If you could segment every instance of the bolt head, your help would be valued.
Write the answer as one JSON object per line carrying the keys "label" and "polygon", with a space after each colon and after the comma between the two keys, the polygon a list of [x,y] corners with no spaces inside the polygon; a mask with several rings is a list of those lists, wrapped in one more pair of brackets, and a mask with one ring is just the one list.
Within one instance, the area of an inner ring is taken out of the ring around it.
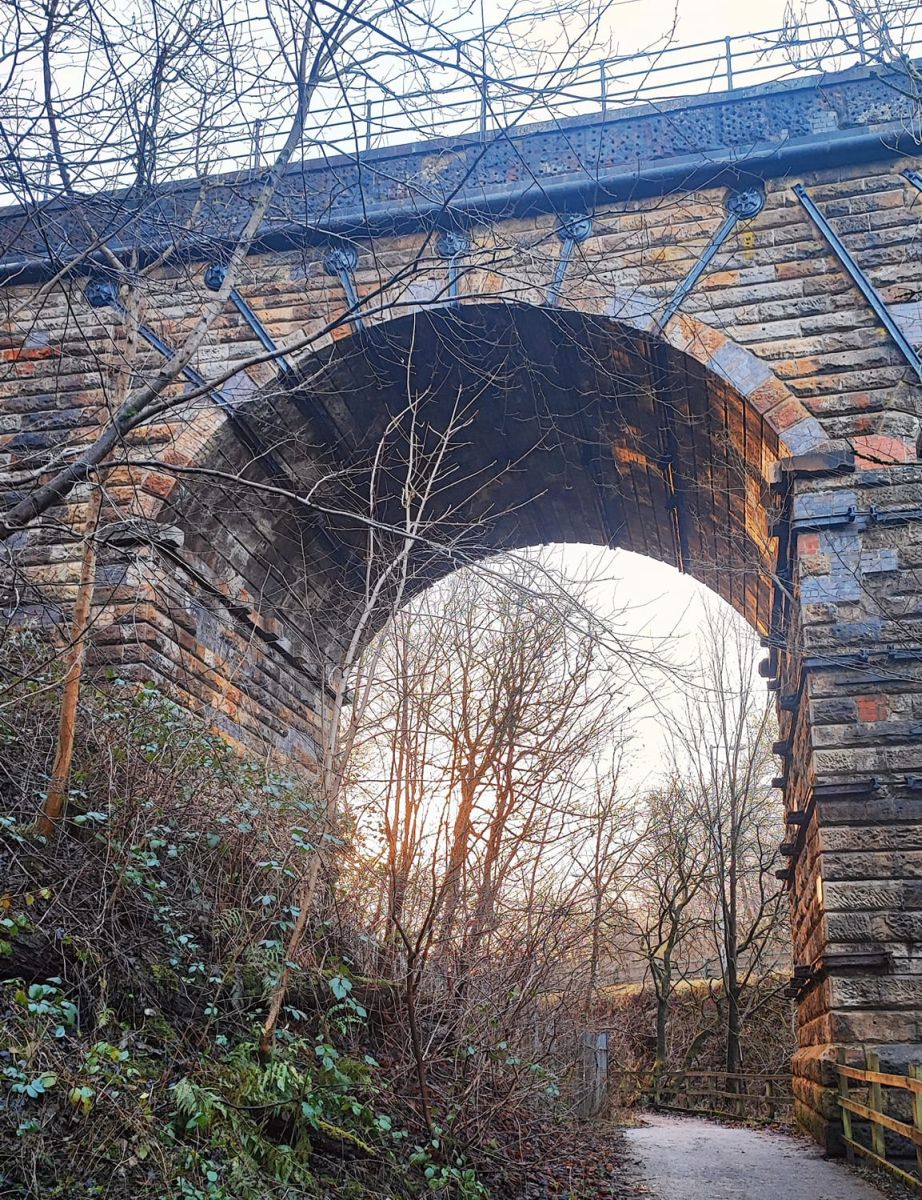
{"label": "bolt head", "polygon": [[209,290],[218,291],[224,282],[227,274],[227,268],[224,264],[218,263],[211,263],[205,270],[203,278],[205,285]]}
{"label": "bolt head", "polygon": [[116,285],[112,280],[99,278],[90,280],[85,287],[84,295],[87,302],[92,308],[101,308],[116,305],[118,297],[118,290]]}
{"label": "bolt head", "polygon": [[325,273],[331,276],[336,276],[354,271],[358,261],[358,254],[356,248],[350,245],[343,245],[330,248],[323,257],[323,266]]}
{"label": "bolt head", "polygon": [[765,200],[764,191],[758,187],[753,187],[745,189],[729,191],[725,197],[724,206],[728,212],[742,219],[751,218],[758,214],[764,206]]}
{"label": "bolt head", "polygon": [[592,217],[587,214],[574,214],[560,220],[557,230],[557,235],[563,241],[571,239],[577,243],[583,243],[592,233]]}
{"label": "bolt head", "polygon": [[464,231],[454,230],[446,230],[439,234],[436,241],[436,250],[440,257],[451,259],[470,250],[471,246],[470,236]]}

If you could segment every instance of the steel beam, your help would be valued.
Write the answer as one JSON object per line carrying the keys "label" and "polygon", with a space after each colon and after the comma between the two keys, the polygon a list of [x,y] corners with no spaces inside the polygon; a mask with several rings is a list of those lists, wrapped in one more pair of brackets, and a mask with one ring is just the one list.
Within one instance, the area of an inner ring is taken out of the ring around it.
{"label": "steel beam", "polygon": [[796,184],[793,190],[798,200],[822,235],[855,285],[864,297],[879,321],[884,327],[920,381],[922,381],[922,359],[899,327],[875,288],[853,258],[841,239],[809,195],[802,184]]}
{"label": "steel beam", "polygon": [[558,304],[561,290],[575,247],[584,242],[592,233],[592,219],[590,215],[583,214],[569,217],[562,221],[558,227],[557,234],[562,243],[556,266],[554,277],[547,291],[545,303],[548,307],[554,307]]}
{"label": "steel beam", "polygon": [[675,290],[657,322],[661,331],[665,329],[723,244],[740,220],[751,218],[758,214],[764,206],[764,191],[755,187],[739,191],[731,191],[725,196],[724,205],[727,216],[712,236],[701,256]]}
{"label": "steel beam", "polygon": [[[506,183],[488,190],[478,187],[452,195],[451,211],[480,220],[529,215],[656,196],[684,194],[697,187],[709,187],[738,178],[742,167],[749,176],[782,178],[799,169],[814,170],[863,161],[920,155],[919,143],[903,120],[872,128],[828,130],[799,137],[753,143],[743,156],[738,146],[692,151],[675,159],[644,164],[619,164],[589,175],[584,171],[550,179],[535,177],[515,192]],[[256,246],[262,251],[321,245],[339,237],[386,235],[431,227],[432,223],[444,219],[446,200],[414,194],[411,199],[398,201],[367,196],[355,208],[333,214],[315,214],[299,224],[261,231]],[[173,234],[141,242],[139,262],[144,266],[169,251],[184,261],[209,261],[219,244],[229,253],[236,243],[210,228],[200,235],[191,234],[178,245]],[[0,282],[25,283],[55,275],[67,264],[60,251],[32,255],[0,256]],[[96,249],[72,264],[73,272],[86,274],[107,267],[105,253]],[[113,254],[137,254],[139,247],[134,238],[110,243]],[[305,171],[305,164],[294,164],[291,170]],[[710,108],[714,98],[704,98]]]}

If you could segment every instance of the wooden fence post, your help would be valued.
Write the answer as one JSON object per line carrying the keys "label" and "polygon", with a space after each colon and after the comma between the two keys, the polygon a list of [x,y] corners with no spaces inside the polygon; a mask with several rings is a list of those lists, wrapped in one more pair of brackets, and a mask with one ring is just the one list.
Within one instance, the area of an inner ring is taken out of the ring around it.
{"label": "wooden fence post", "polygon": [[[885,1131],[882,1125],[872,1121],[871,1127],[872,1150],[881,1159],[886,1159],[886,1148]],[[882,1085],[876,1081],[869,1081],[869,1107],[875,1112],[881,1114],[885,1111],[883,1091]],[[866,1057],[867,1069],[872,1072],[880,1072],[880,1058],[876,1053],[867,1052]]]}
{"label": "wooden fence post", "polygon": [[[852,1113],[843,1104],[840,1108],[842,1119],[843,1131],[846,1142],[846,1154],[848,1163],[853,1165],[855,1161],[855,1152],[852,1144],[853,1138]],[[849,1096],[849,1085],[847,1079],[840,1071],[837,1075],[839,1096],[847,1100]],[[844,1047],[839,1047],[837,1053],[837,1062],[841,1065],[846,1065],[846,1052]]]}
{"label": "wooden fence post", "polygon": [[588,1119],[599,1114],[605,1104],[607,1097],[608,1063],[608,1036],[606,1032],[596,1033],[584,1032],[580,1038],[580,1064],[581,1090],[576,1107],[576,1114],[583,1119]]}
{"label": "wooden fence post", "polygon": [[[913,1126],[916,1131],[922,1135],[922,1093],[913,1090],[911,1097],[912,1103]],[[918,1065],[910,1065],[908,1069],[908,1076],[917,1081],[922,1081],[922,1068]],[[915,1144],[915,1151],[918,1172],[922,1175],[922,1146]]]}

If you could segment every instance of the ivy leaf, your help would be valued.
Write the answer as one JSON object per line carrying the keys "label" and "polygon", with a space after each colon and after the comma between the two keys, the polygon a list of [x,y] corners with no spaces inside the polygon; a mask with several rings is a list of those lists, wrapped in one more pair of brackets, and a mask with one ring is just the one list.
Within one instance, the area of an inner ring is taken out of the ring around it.
{"label": "ivy leaf", "polygon": [[344,1000],[352,990],[352,982],[342,975],[335,975],[329,981],[329,986],[335,997],[339,1000]]}

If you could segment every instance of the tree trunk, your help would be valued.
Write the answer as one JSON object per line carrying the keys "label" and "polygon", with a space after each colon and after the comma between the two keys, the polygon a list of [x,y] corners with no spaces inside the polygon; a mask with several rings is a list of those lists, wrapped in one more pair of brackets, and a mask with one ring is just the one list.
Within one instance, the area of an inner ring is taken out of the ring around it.
{"label": "tree trunk", "polygon": [[70,645],[66,654],[67,670],[62,697],[56,752],[50,783],[36,822],[36,831],[48,839],[55,835],[64,815],[72,762],[82,675],[86,652],[86,633],[90,618],[94,589],[96,562],[95,535],[102,505],[102,488],[97,485],[92,493],[85,525],[85,544],[72,621]]}

